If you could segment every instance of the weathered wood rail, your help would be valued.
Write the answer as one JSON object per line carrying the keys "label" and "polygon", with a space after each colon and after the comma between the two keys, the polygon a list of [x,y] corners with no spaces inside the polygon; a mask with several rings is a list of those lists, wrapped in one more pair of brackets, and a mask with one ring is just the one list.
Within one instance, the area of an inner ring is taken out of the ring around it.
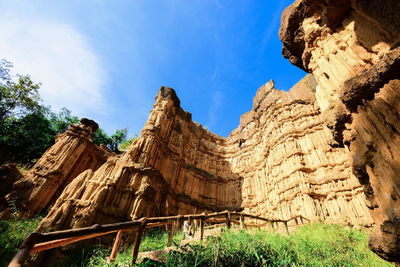
{"label": "weathered wood rail", "polygon": [[[172,216],[164,217],[143,218],[136,220],[111,224],[99,225],[97,224],[89,227],[44,233],[33,232],[25,239],[20,248],[10,263],[8,267],[18,267],[23,266],[24,262],[28,259],[29,254],[36,253],[81,241],[114,233],[116,234],[110,256],[106,259],[110,262],[114,261],[120,247],[122,238],[123,232],[131,231],[136,233],[135,239],[132,251],[132,264],[136,262],[142,237],[146,229],[163,226],[167,227],[169,235],[168,241],[168,245],[171,245],[173,236],[177,230],[182,226],[184,221],[188,221],[189,225],[195,222],[199,231],[199,241],[203,239],[205,228],[211,228],[204,225],[207,223],[213,223],[217,226],[225,225],[227,228],[231,228],[232,224],[238,225],[243,229],[247,227],[263,227],[269,224],[274,229],[274,224],[281,223],[285,226],[287,233],[289,233],[288,222],[296,219],[296,224],[304,224],[304,220],[310,222],[310,220],[300,215],[295,216],[287,220],[271,219],[235,211],[224,211],[220,212]],[[245,218],[263,221],[263,224],[245,224]]]}

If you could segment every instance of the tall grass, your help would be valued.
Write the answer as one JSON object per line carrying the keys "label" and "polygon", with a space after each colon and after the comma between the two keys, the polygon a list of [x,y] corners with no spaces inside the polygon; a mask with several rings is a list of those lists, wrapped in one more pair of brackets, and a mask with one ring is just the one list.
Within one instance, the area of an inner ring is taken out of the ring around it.
{"label": "tall grass", "polygon": [[[114,263],[107,264],[106,257],[110,255],[111,248],[106,248],[99,246],[91,248],[91,249],[84,258],[84,260],[78,265],[74,264],[74,266],[88,266],[92,267],[113,266],[128,266],[132,261],[131,253],[132,251],[132,245],[119,252]],[[151,251],[160,250],[166,247],[168,240],[168,233],[155,229],[151,230],[147,231],[141,243],[139,251],[142,252],[147,251]],[[173,237],[172,245],[178,247],[184,235],[180,232]]]}
{"label": "tall grass", "polygon": [[[149,261],[141,262],[138,266],[253,266],[307,266],[311,267],[330,266],[359,266],[384,267],[393,265],[382,260],[368,249],[367,235],[365,231],[337,225],[321,224],[313,224],[300,227],[288,237],[278,234],[262,230],[234,231],[224,231],[220,237],[209,237],[201,243],[193,243],[183,248],[187,253],[170,252],[166,255],[167,261],[163,263],[157,263]],[[6,266],[15,253],[26,235],[34,230],[41,219],[37,219],[0,221],[0,266]],[[110,252],[110,247],[95,246],[70,253],[70,257],[63,259],[58,266],[75,266],[79,267],[90,266],[128,266],[131,261],[131,247],[121,251],[118,255],[115,262],[110,265],[106,263],[106,258]],[[167,233],[154,230],[146,234],[141,244],[140,251],[146,251],[159,250],[165,247],[168,239]],[[178,246],[183,237],[180,233],[174,237],[174,245]]]}
{"label": "tall grass", "polygon": [[[323,224],[312,224],[307,226],[299,227],[292,235],[286,236],[262,230],[238,231],[224,231],[220,237],[208,237],[202,244],[196,243],[186,246],[187,253],[170,252],[167,256],[167,262],[161,263],[148,261],[142,262],[137,266],[188,266],[192,267],[201,266],[305,266],[313,267],[332,266],[357,266],[384,267],[393,265],[382,260],[368,249],[367,235],[365,231],[337,225]],[[162,245],[167,242],[167,234],[159,233],[146,236],[141,246],[141,251],[162,249]],[[108,254],[103,250],[89,259],[88,266],[107,266],[105,258]],[[119,254],[112,266],[125,266],[131,262],[130,249]]]}
{"label": "tall grass", "polygon": [[26,219],[18,220],[14,219],[6,220],[0,220],[0,266],[6,266],[13,257],[22,243],[24,239],[29,233],[33,232],[39,223],[42,218],[33,218],[31,219]]}
{"label": "tall grass", "polygon": [[367,239],[367,234],[363,231],[337,225],[319,224],[313,224],[301,227],[291,235],[285,236],[261,230],[248,232],[244,231],[234,232],[229,231],[222,234],[220,238],[211,238],[202,246],[198,244],[191,245],[187,254],[170,253],[168,260],[165,264],[158,264],[158,266],[280,266],[308,266],[312,267],[329,266],[381,266],[394,266],[384,261],[374,254],[368,248]]}

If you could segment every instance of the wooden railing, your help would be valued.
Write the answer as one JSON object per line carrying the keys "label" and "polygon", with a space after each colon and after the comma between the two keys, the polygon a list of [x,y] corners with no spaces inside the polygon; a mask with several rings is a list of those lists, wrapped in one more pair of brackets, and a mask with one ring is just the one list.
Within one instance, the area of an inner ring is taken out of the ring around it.
{"label": "wooden railing", "polygon": [[[66,230],[44,233],[33,232],[25,239],[20,248],[9,265],[9,267],[17,267],[22,266],[29,256],[29,254],[35,253],[70,244],[80,241],[115,233],[116,236],[110,256],[106,259],[110,262],[114,261],[120,246],[123,232],[132,231],[136,233],[132,254],[132,263],[136,262],[142,237],[146,229],[163,226],[169,226],[168,246],[172,243],[172,239],[177,229],[187,220],[190,225],[196,220],[199,230],[199,240],[203,240],[205,225],[207,223],[216,223],[220,226],[225,225],[230,229],[233,223],[239,225],[242,229],[248,227],[262,227],[268,224],[274,229],[274,223],[283,223],[288,234],[289,233],[288,222],[295,220],[300,220],[300,224],[304,224],[304,220],[310,221],[301,215],[295,216],[287,220],[273,219],[269,219],[254,215],[232,211],[225,211],[221,212],[162,217],[144,218],[131,221],[118,223],[101,225],[96,224],[90,227]],[[245,218],[264,221],[264,224],[245,224]],[[222,219],[217,217],[223,217]]]}

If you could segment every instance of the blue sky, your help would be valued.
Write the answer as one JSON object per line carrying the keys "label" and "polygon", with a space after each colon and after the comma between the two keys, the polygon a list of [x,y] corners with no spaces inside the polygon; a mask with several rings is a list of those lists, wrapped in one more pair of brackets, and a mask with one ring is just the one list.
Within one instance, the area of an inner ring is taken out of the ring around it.
{"label": "blue sky", "polygon": [[306,74],[281,57],[281,43],[277,37],[282,10],[294,1],[260,0],[135,0],[128,1],[82,0],[57,1],[51,0],[18,0],[12,1],[0,0],[0,57],[13,61],[16,72],[31,75],[33,80],[42,82],[41,95],[46,105],[50,105],[54,111],[67,106],[76,116],[94,118],[109,134],[118,128],[128,128],[130,135],[139,134],[153,105],[155,96],[160,86],[169,86],[176,90],[183,108],[192,113],[194,120],[208,127],[213,132],[226,137],[238,125],[240,115],[250,110],[256,90],[270,80],[274,80],[277,88],[287,90]]}

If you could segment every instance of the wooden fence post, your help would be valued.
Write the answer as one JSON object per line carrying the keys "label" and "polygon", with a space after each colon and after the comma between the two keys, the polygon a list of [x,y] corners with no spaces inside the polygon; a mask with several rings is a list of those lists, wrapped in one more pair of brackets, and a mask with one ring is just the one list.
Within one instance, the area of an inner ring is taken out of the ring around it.
{"label": "wooden fence post", "polygon": [[191,237],[193,232],[192,233],[193,229],[193,220],[189,215],[187,222],[188,229],[187,227],[188,232],[189,233],[187,233],[189,237]]}
{"label": "wooden fence post", "polygon": [[289,235],[289,233],[288,222],[284,222],[285,228],[288,235]]}
{"label": "wooden fence post", "polygon": [[205,223],[203,218],[201,218],[200,221],[200,236],[199,238],[201,242],[203,240],[204,232],[204,225]]}
{"label": "wooden fence post", "polygon": [[195,236],[195,234],[198,230],[198,227],[199,219],[194,219],[193,222],[193,236]]}
{"label": "wooden fence post", "polygon": [[[199,220],[200,226],[200,240],[204,239],[204,231],[207,219],[212,218],[211,222],[218,226],[222,226],[226,224],[227,229],[232,228],[232,223],[239,224],[241,228],[246,228],[244,221],[246,217],[258,220],[269,222],[273,230],[279,229],[278,223],[284,222],[287,233],[289,233],[288,222],[290,221],[272,220],[254,215],[225,210],[222,212],[216,212],[209,214],[203,213],[201,214],[181,215],[165,217],[145,218],[131,221],[105,225],[95,225],[88,227],[77,229],[72,229],[46,233],[33,233],[27,237],[12,261],[9,266],[14,267],[20,267],[29,256],[29,254],[62,246],[83,240],[90,239],[95,237],[113,233],[117,233],[110,256],[108,260],[113,261],[118,253],[122,238],[123,231],[136,231],[135,241],[132,252],[132,263],[135,263],[138,257],[139,249],[146,227],[156,227],[168,224],[172,221],[176,222],[172,224],[168,242],[171,243],[175,232],[181,228],[184,221],[188,220],[193,228],[193,220]],[[300,215],[296,217],[296,223],[298,218],[304,224],[306,220],[309,224],[311,220]],[[235,216],[240,216],[238,223]],[[249,224],[250,228],[258,225]],[[226,223],[224,220],[221,216],[226,216]]]}
{"label": "wooden fence post", "polygon": [[245,229],[244,217],[242,213],[239,218],[240,222],[240,227],[241,229]]}
{"label": "wooden fence post", "polygon": [[146,219],[144,219],[142,223],[142,224],[137,231],[134,246],[132,252],[132,266],[136,262],[138,254],[141,241],[142,237],[146,227]]}
{"label": "wooden fence post", "polygon": [[120,247],[122,237],[123,233],[123,231],[119,230],[117,233],[113,246],[111,253],[109,257],[107,257],[107,263],[115,262],[114,261],[117,255],[119,247]]}
{"label": "wooden fence post", "polygon": [[184,218],[181,214],[179,214],[177,219],[176,220],[177,229],[182,230],[183,230],[183,226]]}
{"label": "wooden fence post", "polygon": [[167,246],[171,246],[173,242],[173,238],[175,230],[175,221],[172,222],[172,223],[168,225],[168,228],[170,228],[168,234],[168,239]]}
{"label": "wooden fence post", "polygon": [[229,210],[226,215],[226,225],[229,230],[231,227],[231,218]]}

